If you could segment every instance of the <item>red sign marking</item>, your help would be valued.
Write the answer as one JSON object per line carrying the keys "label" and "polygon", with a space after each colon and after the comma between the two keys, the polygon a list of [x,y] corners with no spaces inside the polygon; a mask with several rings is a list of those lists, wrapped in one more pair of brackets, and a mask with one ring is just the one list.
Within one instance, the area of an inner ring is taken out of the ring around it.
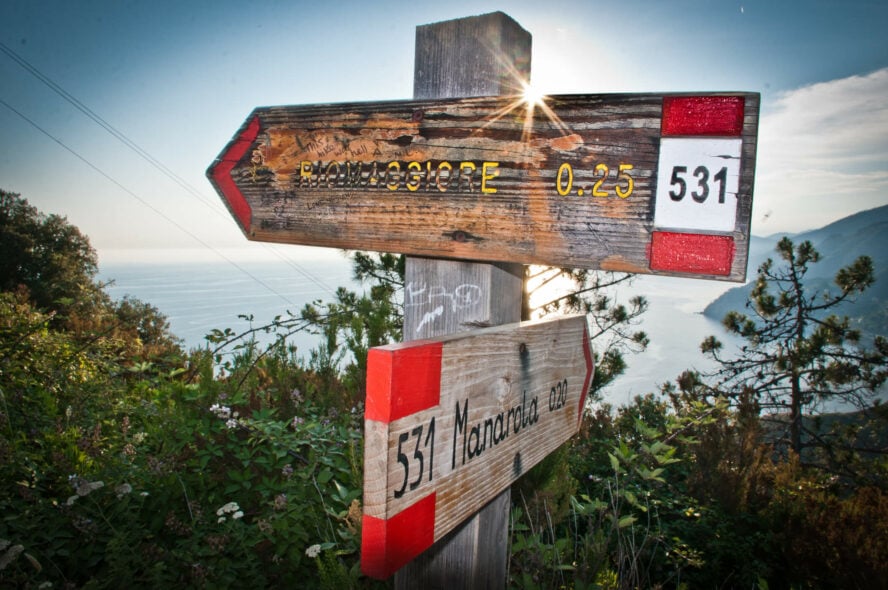
{"label": "red sign marking", "polygon": [[364,511],[362,534],[362,571],[372,577],[387,578],[465,520],[577,432],[594,369],[585,316],[573,316],[483,329],[430,340],[372,348],[368,356],[367,409],[365,416]]}
{"label": "red sign marking", "polygon": [[657,231],[653,233],[651,247],[651,268],[657,270],[718,275],[729,275],[736,248],[732,236],[678,233]]}
{"label": "red sign marking", "polygon": [[[438,342],[422,344],[419,340],[404,344],[396,344],[386,348],[373,348],[368,353],[366,418],[382,422],[390,422],[439,404],[442,344]],[[375,392],[386,392],[380,396]]]}
{"label": "red sign marking", "polygon": [[260,121],[258,117],[253,117],[239,135],[231,142],[212,166],[208,172],[211,178],[216,182],[225,198],[223,200],[228,204],[231,211],[242,227],[248,232],[251,225],[252,212],[249,204],[241,191],[233,180],[231,172],[251,147],[258,136],[260,128]]}
{"label": "red sign marking", "polygon": [[663,111],[661,131],[662,136],[690,135],[695,136],[726,136],[739,137],[742,131],[745,106],[744,96],[668,96],[663,98]]}
{"label": "red sign marking", "polygon": [[436,502],[436,494],[433,492],[389,519],[382,519],[365,515],[362,522],[362,549],[361,564],[362,570],[366,575],[379,579],[386,579],[434,544]]}
{"label": "red sign marking", "polygon": [[[717,233],[693,233],[685,228],[714,229],[712,220],[720,220],[732,230],[736,225],[736,189],[729,191],[727,185],[737,186],[736,175],[726,164],[704,165],[738,158],[728,147],[732,142],[739,155],[739,144],[744,122],[745,100],[743,96],[668,96],[663,99],[661,136],[686,148],[687,152],[685,165],[673,166],[658,178],[663,186],[658,189],[656,211],[662,211],[660,224],[655,213],[654,225],[668,231],[653,231],[648,251],[651,270],[678,274],[730,276],[737,248],[734,236],[724,231]],[[661,151],[661,165],[668,165],[663,162],[665,151]],[[669,154],[677,153],[673,143]],[[720,142],[716,138],[731,139]],[[670,220],[663,224],[662,218]]]}

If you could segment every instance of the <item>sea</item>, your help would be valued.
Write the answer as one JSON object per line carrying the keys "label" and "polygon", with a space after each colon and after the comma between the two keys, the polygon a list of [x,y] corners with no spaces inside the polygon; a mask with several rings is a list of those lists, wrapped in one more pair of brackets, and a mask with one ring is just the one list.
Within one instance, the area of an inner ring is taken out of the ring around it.
{"label": "sea", "polygon": [[[205,336],[215,330],[230,329],[236,333],[268,324],[277,316],[297,315],[305,305],[317,301],[331,301],[337,288],[343,286],[360,291],[363,287],[354,281],[350,261],[345,253],[333,249],[269,246],[263,249],[238,249],[203,251],[179,250],[120,250],[100,251],[99,279],[106,284],[106,292],[114,299],[131,296],[153,305],[168,318],[172,333],[181,338],[186,349],[211,346]],[[602,400],[617,406],[630,402],[634,396],[657,391],[661,384],[673,380],[686,369],[710,370],[715,365],[700,354],[699,345],[708,335],[715,335],[729,347],[736,346],[740,341],[726,332],[719,323],[701,315],[705,306],[735,283],[671,277],[637,276],[630,285],[622,285],[610,295],[623,302],[635,295],[644,295],[650,306],[633,329],[645,331],[651,341],[645,351],[626,354],[627,371],[606,388]],[[318,336],[303,331],[293,335],[289,341],[297,347],[297,354],[307,358],[310,351],[318,342]]]}

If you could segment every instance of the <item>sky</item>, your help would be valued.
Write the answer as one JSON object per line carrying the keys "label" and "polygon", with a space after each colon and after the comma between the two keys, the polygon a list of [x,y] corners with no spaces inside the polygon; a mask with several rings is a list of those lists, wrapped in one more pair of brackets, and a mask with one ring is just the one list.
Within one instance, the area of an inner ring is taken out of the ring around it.
{"label": "sky", "polygon": [[117,251],[193,248],[209,252],[248,244],[206,179],[205,171],[256,106],[411,99],[415,29],[419,25],[502,10],[533,35],[532,84],[546,94],[634,92],[752,91],[762,95],[752,231],[757,236],[815,228],[855,212],[888,203],[888,3],[883,0],[745,0],[605,1],[563,0],[501,2],[330,1],[37,0],[3,0],[0,13],[0,188],[21,194],[42,211],[64,215],[87,234],[102,257]]}

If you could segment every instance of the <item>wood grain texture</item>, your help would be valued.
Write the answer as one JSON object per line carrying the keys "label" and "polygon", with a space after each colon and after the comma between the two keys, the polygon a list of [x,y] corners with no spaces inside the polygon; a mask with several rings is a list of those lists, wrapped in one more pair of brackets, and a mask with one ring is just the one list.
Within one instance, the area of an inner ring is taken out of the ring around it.
{"label": "wood grain texture", "polygon": [[405,341],[427,338],[484,327],[516,322],[520,320],[524,266],[516,264],[480,264],[463,261],[431,259],[408,257],[405,274],[404,304],[405,308],[403,331]]}
{"label": "wood grain texture", "polygon": [[[585,316],[579,315],[482,329],[416,343],[391,345],[372,349],[368,372],[375,372],[374,362],[382,365],[390,379],[368,381],[368,407],[403,403],[414,376],[426,374],[431,363],[440,377],[439,390],[420,409],[408,414],[380,412],[380,420],[367,419],[365,440],[364,515],[387,522],[434,494],[434,541],[444,537],[509,487],[511,483],[569,439],[576,431],[593,371]],[[401,554],[400,547],[392,545],[384,553],[368,546],[376,555]],[[434,348],[441,350],[440,356],[425,353]]]}
{"label": "wood grain texture", "polygon": [[419,26],[416,31],[414,82],[414,99],[519,94],[522,90],[522,82],[530,79],[532,39],[530,34],[505,13],[496,12],[474,17],[462,18]]}
{"label": "wood grain texture", "polygon": [[[428,257],[529,263],[656,274],[649,262],[664,94],[553,96],[529,115],[528,105],[511,96],[261,108],[255,110],[246,124],[259,120],[260,130],[254,144],[231,168],[231,177],[251,209],[250,223],[241,227],[252,240],[396,252]],[[738,281],[745,278],[751,208],[759,103],[757,93],[693,95],[744,98],[740,182],[733,235],[737,253],[729,276],[720,278]]]}
{"label": "wood grain texture", "polygon": [[[417,27],[414,94],[414,99],[515,94],[515,79],[530,80],[531,35],[503,12]],[[508,573],[508,524],[511,502],[510,490],[506,489],[472,517],[445,536],[394,576],[396,590],[417,588],[457,590],[479,588],[506,588]],[[454,293],[459,286],[480,279],[479,285],[488,304],[478,311],[467,307],[455,309],[442,323],[426,327],[422,337],[430,337],[470,329],[470,320],[481,325],[498,325],[520,321],[524,271],[520,265],[470,264],[424,258],[408,257],[406,263],[406,284],[438,284]],[[404,340],[417,338],[416,329],[429,312],[419,307],[405,307]],[[472,69],[460,68],[461,59],[444,53],[458,50],[482,60],[484,65]]]}

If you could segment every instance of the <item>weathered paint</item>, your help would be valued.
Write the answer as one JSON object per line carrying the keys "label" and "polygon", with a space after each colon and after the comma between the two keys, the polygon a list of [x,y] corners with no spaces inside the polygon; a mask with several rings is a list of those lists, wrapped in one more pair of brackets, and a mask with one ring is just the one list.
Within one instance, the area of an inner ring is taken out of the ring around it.
{"label": "weathered paint", "polygon": [[[208,172],[211,180],[226,200],[246,235],[253,240],[396,252],[425,257],[546,264],[559,266],[744,280],[749,237],[759,100],[758,94],[632,95],[576,95],[547,97],[544,107],[528,104],[516,96],[259,108]],[[728,274],[677,272],[652,265],[649,257],[654,229],[730,234],[735,252]],[[688,195],[674,207],[660,208],[672,188],[677,177],[688,184]],[[729,152],[710,154],[705,146],[732,146]],[[726,167],[710,158],[731,154]],[[706,189],[712,196],[699,202]]]}

